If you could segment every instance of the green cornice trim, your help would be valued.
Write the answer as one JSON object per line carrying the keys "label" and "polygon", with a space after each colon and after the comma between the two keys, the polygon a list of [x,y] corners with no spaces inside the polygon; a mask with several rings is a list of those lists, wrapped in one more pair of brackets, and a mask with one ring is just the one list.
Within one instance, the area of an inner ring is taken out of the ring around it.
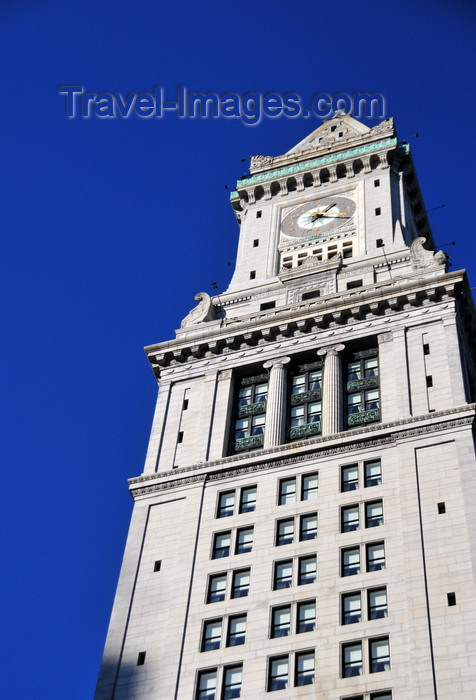
{"label": "green cornice trim", "polygon": [[[295,165],[270,171],[244,179],[237,181],[236,188],[245,187],[266,181],[293,174],[316,167],[363,155],[385,148],[394,147],[397,143],[397,138],[395,137],[332,155],[326,156]],[[234,191],[230,194],[230,199],[234,199],[240,196]]]}

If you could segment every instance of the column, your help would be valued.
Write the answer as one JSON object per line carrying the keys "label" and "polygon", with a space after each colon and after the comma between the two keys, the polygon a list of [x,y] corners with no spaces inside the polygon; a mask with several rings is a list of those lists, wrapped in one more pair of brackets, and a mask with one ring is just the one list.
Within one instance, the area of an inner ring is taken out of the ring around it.
{"label": "column", "polygon": [[324,359],[323,385],[322,398],[322,435],[329,435],[343,431],[343,395],[342,380],[341,359],[339,354],[344,350],[345,345],[339,344],[332,346],[322,348],[317,351]]}
{"label": "column", "polygon": [[286,400],[286,371],[284,365],[290,362],[290,357],[282,357],[265,362],[263,367],[270,370],[270,374],[268,388],[264,442],[264,449],[271,447],[276,446],[284,443],[285,416]]}

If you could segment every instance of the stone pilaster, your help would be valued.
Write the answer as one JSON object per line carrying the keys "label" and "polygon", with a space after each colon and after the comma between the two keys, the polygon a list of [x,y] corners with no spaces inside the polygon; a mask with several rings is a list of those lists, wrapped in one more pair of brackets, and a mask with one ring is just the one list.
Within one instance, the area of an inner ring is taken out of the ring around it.
{"label": "stone pilaster", "polygon": [[276,446],[284,443],[285,418],[286,398],[286,371],[284,365],[290,362],[290,357],[281,357],[264,363],[263,367],[270,370],[268,389],[264,443],[264,448]]}
{"label": "stone pilaster", "polygon": [[343,431],[343,397],[342,376],[341,359],[339,354],[345,349],[343,344],[335,345],[318,349],[318,354],[324,358],[323,386],[322,397],[322,435],[329,435]]}

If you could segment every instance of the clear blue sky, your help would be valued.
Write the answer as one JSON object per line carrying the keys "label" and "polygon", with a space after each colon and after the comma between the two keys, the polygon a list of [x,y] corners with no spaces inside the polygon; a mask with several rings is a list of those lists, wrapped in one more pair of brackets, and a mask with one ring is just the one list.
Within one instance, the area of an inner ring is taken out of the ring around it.
{"label": "clear blue sky", "polygon": [[177,85],[208,92],[296,92],[306,100],[318,92],[379,92],[385,96],[388,116],[395,116],[400,138],[410,141],[427,208],[446,206],[430,214],[435,240],[441,245],[452,242],[453,269],[467,267],[476,285],[474,230],[474,119],[476,104],[474,84],[476,11],[470,1],[322,2],[315,0],[176,3],[148,0],[2,0],[0,8],[1,113],[1,335],[0,354],[2,406],[2,651],[0,655],[0,695],[7,700],[89,700],[93,695],[132,506],[125,480],[142,472],[157,387],[141,347],[172,337],[198,291],[211,292],[211,282],[227,288],[239,233],[224,189],[243,174],[242,159],[257,153],[276,155],[285,152],[320,124],[316,119],[266,119],[252,127],[232,119],[179,119],[173,114],[159,119],[67,119],[57,85],[78,83],[93,92],[139,92],[161,84],[172,97]]}

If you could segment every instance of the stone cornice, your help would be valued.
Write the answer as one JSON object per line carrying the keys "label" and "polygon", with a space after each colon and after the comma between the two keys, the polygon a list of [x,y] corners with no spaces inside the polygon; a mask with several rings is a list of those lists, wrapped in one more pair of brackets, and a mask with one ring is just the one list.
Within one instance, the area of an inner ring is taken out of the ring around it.
{"label": "stone cornice", "polygon": [[302,464],[312,460],[359,450],[394,444],[399,441],[436,432],[460,428],[473,424],[476,411],[476,404],[469,404],[451,409],[385,423],[379,423],[329,436],[321,436],[298,442],[294,442],[263,450],[257,450],[252,453],[240,454],[159,473],[141,475],[128,480],[130,490],[133,498],[206,480],[215,481],[237,475],[278,468],[294,464]]}
{"label": "stone cornice", "polygon": [[226,320],[212,328],[203,323],[196,330],[192,329],[183,337],[146,347],[145,351],[157,376],[161,367],[173,366],[194,361],[200,358],[232,353],[238,349],[244,349],[286,337],[298,337],[334,326],[343,326],[373,317],[388,316],[402,310],[451,299],[457,295],[464,278],[462,272],[452,272],[401,281],[389,281],[368,287],[319,298],[308,303],[301,303],[262,312],[251,318]]}
{"label": "stone cornice", "polygon": [[[291,175],[311,169],[320,167],[339,162],[343,160],[354,158],[381,150],[393,148],[397,145],[397,138],[394,137],[353,148],[337,153],[323,156],[297,164],[268,171],[237,181],[236,190],[259,184],[266,181],[273,180]],[[230,194],[230,199],[234,199],[239,196],[237,190]],[[293,162],[296,158],[294,153]]]}

